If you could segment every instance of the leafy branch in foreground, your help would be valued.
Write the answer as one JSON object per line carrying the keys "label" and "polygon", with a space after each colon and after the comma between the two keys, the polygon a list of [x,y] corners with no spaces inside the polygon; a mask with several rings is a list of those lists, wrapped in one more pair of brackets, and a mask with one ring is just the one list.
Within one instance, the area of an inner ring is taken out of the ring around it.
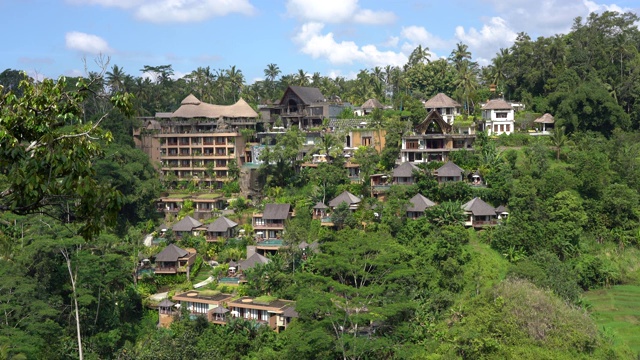
{"label": "leafy branch in foreground", "polygon": [[[18,86],[23,95],[18,97],[11,91],[4,93],[0,90],[0,211],[9,211],[19,214],[43,213],[65,222],[79,222],[83,224],[79,231],[82,236],[90,237],[98,233],[102,225],[111,223],[115,218],[122,202],[122,195],[110,186],[97,182],[92,163],[102,155],[102,145],[112,140],[111,134],[101,129],[100,124],[111,112],[106,112],[94,121],[85,121],[84,104],[90,99],[99,99],[103,96],[101,91],[94,90],[102,77],[98,75],[88,79],[80,78],[74,87],[70,86],[64,76],[55,81],[47,78],[41,82],[35,82],[25,76]],[[117,109],[127,114],[131,108],[132,96],[126,93],[112,95],[108,100],[111,104],[111,110]]]}

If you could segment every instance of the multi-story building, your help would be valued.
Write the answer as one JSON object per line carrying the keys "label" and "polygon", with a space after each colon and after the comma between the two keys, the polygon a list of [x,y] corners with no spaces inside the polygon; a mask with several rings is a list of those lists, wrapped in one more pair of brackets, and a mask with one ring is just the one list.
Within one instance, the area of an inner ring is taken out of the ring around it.
{"label": "multi-story building", "polygon": [[428,112],[432,111],[437,111],[441,115],[443,119],[447,124],[452,125],[454,122],[456,116],[460,115],[461,105],[457,102],[446,95],[442,93],[438,93],[438,94],[428,100],[424,105],[427,111]]}
{"label": "multi-story building", "polygon": [[137,147],[145,151],[161,172],[165,179],[196,181],[208,186],[220,186],[228,180],[230,163],[235,161],[238,167],[250,158],[245,148],[245,137],[240,133],[244,129],[255,129],[258,114],[242,99],[232,105],[215,105],[202,102],[190,94],[181,102],[181,106],[174,113],[157,113],[154,119],[146,118],[142,127],[134,130],[133,135]]}
{"label": "multi-story building", "polygon": [[511,134],[514,130],[515,124],[514,109],[511,104],[502,99],[493,99],[482,106],[482,116],[484,123],[484,128],[489,136],[494,135],[496,136],[504,134]]}
{"label": "multi-story building", "polygon": [[443,162],[448,160],[448,156],[451,151],[465,150],[471,150],[476,134],[472,131],[461,129],[457,129],[453,126],[447,123],[437,110],[431,110],[423,122],[419,124],[411,134],[402,137],[402,141],[400,158],[400,162],[424,163],[432,161],[438,161]]}
{"label": "multi-story building", "polygon": [[[316,127],[322,127],[324,118],[336,118],[348,104],[344,103],[338,99],[327,99],[318,88],[297,86],[289,86],[285,91],[284,95],[276,105],[265,106],[260,109],[261,115],[261,121],[265,123],[266,127],[281,126],[286,128],[296,126],[304,130]],[[279,117],[283,124],[275,124]]]}

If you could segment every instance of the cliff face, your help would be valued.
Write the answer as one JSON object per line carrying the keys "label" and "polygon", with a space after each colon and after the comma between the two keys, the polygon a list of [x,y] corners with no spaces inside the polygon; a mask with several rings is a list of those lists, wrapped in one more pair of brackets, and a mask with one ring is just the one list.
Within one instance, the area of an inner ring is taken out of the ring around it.
{"label": "cliff face", "polygon": [[242,167],[240,170],[239,185],[240,185],[241,195],[244,197],[253,199],[261,197],[261,191],[263,187],[259,180],[258,173],[258,169],[246,167]]}

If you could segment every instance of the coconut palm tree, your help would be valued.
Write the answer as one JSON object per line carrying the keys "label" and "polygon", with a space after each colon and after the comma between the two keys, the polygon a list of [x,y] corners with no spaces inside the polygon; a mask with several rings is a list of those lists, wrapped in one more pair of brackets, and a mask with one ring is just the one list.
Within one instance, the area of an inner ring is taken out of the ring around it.
{"label": "coconut palm tree", "polygon": [[303,69],[299,69],[297,74],[296,72],[295,77],[295,81],[297,85],[302,86],[308,86],[309,84],[309,76]]}
{"label": "coconut palm tree", "polygon": [[232,66],[226,70],[226,75],[228,79],[234,98],[234,102],[237,101],[237,96],[241,91],[244,85],[244,76],[241,70],[237,69],[235,65]]}
{"label": "coconut palm tree", "polygon": [[108,71],[105,73],[106,77],[106,85],[109,86],[111,93],[113,93],[125,90],[125,81],[126,75],[123,69],[117,65],[113,65],[111,71]]}

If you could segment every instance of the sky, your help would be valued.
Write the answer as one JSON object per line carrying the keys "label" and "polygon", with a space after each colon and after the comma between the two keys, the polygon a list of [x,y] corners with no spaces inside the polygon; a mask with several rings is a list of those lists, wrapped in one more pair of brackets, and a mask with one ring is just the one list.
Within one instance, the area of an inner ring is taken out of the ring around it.
{"label": "sky", "polygon": [[201,67],[209,66],[213,70],[226,69],[234,65],[242,71],[248,84],[264,78],[266,64],[275,63],[284,74],[297,73],[299,68],[310,74],[317,72],[324,76],[353,78],[359,70],[388,65],[404,65],[412,50],[419,45],[429,48],[432,59],[447,57],[459,41],[467,45],[474,59],[482,65],[487,65],[498,51],[511,45],[519,32],[525,32],[533,38],[569,32],[575,17],[608,10],[640,13],[640,0],[483,0],[235,0],[0,0],[4,36],[0,48],[0,72],[7,69],[23,70],[40,77],[77,76],[100,70],[99,59],[111,66],[117,65],[133,76],[144,76],[140,70],[146,65],[153,66],[171,64],[177,78]]}

